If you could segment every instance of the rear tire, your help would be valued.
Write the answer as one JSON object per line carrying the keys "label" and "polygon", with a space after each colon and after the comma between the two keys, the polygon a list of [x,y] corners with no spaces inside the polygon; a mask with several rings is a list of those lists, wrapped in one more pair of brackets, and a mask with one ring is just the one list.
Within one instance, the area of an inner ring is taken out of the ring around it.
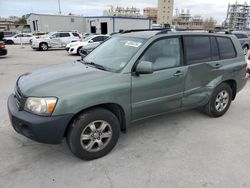
{"label": "rear tire", "polygon": [[75,118],[73,122],[70,126],[67,135],[67,142],[70,149],[74,155],[82,159],[86,160],[90,160],[99,158],[104,156],[110,152],[116,144],[118,140],[120,131],[120,126],[119,121],[115,115],[111,112],[103,108],[93,108],[95,109],[88,110],[79,115]]}
{"label": "rear tire", "polygon": [[205,106],[204,105],[203,111],[208,115],[212,117],[220,117],[224,115],[228,110],[231,104],[232,98],[232,91],[231,87],[227,84],[225,83],[223,83],[221,84],[215,88],[210,99],[209,103]]}
{"label": "rear tire", "polygon": [[47,51],[48,49],[48,44],[46,43],[40,43],[39,46],[39,50],[43,51]]}

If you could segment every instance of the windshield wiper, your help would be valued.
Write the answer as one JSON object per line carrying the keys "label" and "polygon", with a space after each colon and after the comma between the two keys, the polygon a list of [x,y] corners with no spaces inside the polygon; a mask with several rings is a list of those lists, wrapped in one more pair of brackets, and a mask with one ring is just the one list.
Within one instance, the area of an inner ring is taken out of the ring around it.
{"label": "windshield wiper", "polygon": [[83,60],[83,64],[89,65],[94,67],[98,69],[106,71],[107,70],[104,66],[97,64],[93,62],[87,62]]}

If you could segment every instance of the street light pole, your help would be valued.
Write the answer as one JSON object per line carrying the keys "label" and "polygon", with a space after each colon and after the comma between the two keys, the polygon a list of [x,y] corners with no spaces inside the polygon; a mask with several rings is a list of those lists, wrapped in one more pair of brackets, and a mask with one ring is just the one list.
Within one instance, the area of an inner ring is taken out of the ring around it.
{"label": "street light pole", "polygon": [[61,13],[61,9],[60,0],[58,0],[59,12],[60,15]]}

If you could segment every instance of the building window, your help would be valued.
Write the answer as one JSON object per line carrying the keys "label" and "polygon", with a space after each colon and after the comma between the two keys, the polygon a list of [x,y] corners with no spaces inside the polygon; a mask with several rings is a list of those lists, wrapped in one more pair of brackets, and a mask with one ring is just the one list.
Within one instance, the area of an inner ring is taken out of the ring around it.
{"label": "building window", "polygon": [[74,18],[71,18],[71,22],[74,22]]}

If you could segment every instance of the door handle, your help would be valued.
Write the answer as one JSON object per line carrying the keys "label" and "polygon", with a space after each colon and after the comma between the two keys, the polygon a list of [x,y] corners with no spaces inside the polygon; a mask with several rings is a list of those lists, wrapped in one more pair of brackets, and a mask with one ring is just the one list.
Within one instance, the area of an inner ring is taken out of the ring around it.
{"label": "door handle", "polygon": [[217,63],[213,66],[217,69],[221,67],[221,64],[219,63]]}
{"label": "door handle", "polygon": [[174,75],[174,76],[178,76],[177,77],[182,75],[185,74],[181,71],[177,71]]}

